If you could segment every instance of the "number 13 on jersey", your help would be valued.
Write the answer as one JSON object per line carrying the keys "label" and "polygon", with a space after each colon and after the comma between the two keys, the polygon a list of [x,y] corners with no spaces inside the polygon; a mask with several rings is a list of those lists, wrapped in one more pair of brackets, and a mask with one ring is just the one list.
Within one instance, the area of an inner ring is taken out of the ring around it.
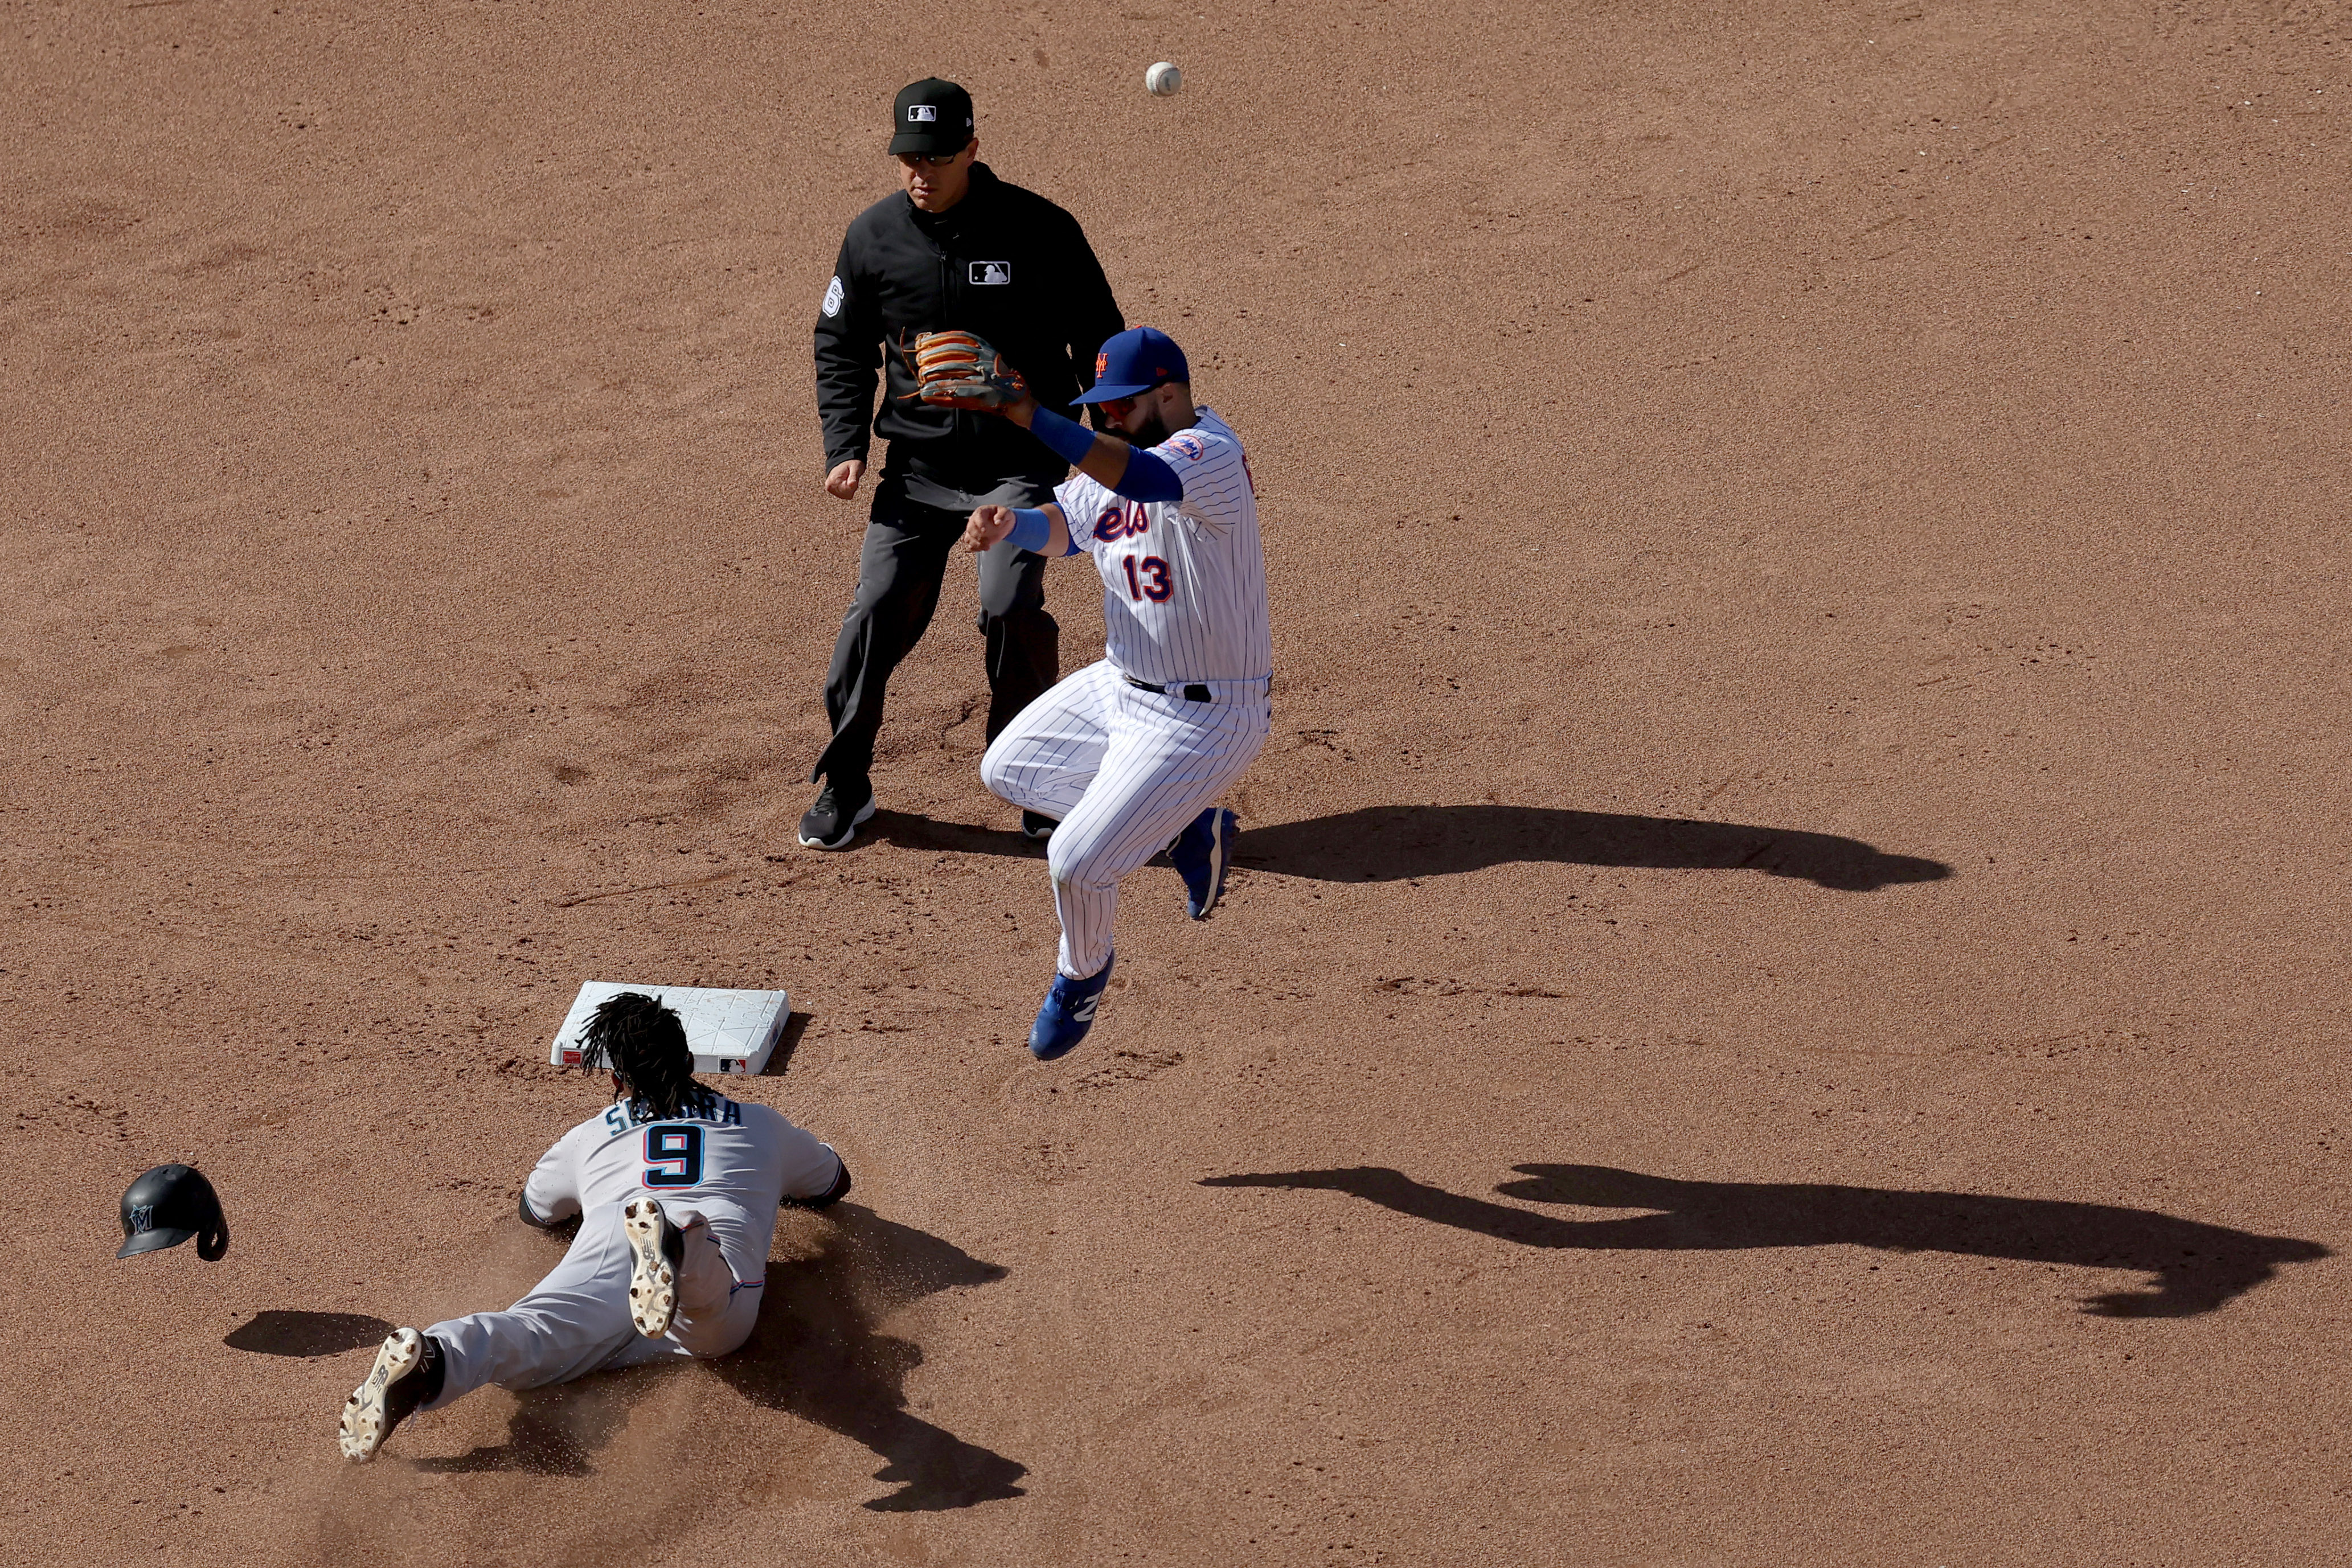
{"label": "number 13 on jersey", "polygon": [[1168,561],[1156,556],[1137,557],[1130,554],[1122,559],[1131,600],[1164,602],[1173,595],[1173,585],[1170,580]]}

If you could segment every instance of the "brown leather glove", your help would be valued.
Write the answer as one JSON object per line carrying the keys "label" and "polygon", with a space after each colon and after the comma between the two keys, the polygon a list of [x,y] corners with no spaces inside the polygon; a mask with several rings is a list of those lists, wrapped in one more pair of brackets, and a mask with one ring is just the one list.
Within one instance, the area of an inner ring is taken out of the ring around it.
{"label": "brown leather glove", "polygon": [[992,345],[975,334],[962,329],[919,333],[908,356],[919,382],[915,395],[932,405],[996,413],[1030,395],[1020,372]]}

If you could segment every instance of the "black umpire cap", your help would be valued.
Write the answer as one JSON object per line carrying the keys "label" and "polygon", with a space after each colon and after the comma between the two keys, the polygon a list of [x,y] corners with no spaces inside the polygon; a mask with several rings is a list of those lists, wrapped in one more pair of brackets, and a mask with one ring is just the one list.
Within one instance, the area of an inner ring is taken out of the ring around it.
{"label": "black umpire cap", "polygon": [[909,153],[926,157],[944,157],[960,152],[974,136],[973,104],[968,92],[958,84],[936,78],[912,83],[898,94],[893,111],[894,134],[887,150],[892,154]]}
{"label": "black umpire cap", "polygon": [[121,1223],[125,1238],[117,1258],[173,1247],[195,1237],[199,1255],[207,1260],[218,1260],[228,1248],[228,1232],[220,1201],[206,1176],[193,1167],[180,1163],[152,1167],[131,1182],[121,1199]]}

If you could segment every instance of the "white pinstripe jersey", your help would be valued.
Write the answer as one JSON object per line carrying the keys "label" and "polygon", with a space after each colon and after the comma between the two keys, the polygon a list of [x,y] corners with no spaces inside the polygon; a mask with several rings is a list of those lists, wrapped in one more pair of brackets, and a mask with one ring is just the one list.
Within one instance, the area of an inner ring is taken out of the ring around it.
{"label": "white pinstripe jersey", "polygon": [[1122,673],[1155,684],[1265,679],[1273,674],[1267,590],[1253,481],[1238,435],[1213,412],[1201,406],[1197,423],[1150,450],[1175,473],[1183,487],[1178,502],[1145,503],[1129,500],[1080,472],[1055,490],[1075,544],[1091,553],[1105,584],[1106,655]]}

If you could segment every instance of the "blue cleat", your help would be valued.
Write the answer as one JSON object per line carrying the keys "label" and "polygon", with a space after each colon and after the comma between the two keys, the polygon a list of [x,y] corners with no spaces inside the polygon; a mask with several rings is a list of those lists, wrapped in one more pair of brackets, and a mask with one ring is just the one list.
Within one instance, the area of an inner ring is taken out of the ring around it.
{"label": "blue cleat", "polygon": [[1189,914],[1193,920],[1205,919],[1222,897],[1234,839],[1239,822],[1232,810],[1212,806],[1189,824],[1169,847],[1168,854],[1185,882]]}
{"label": "blue cleat", "polygon": [[1073,978],[1057,973],[1033,1025],[1029,1044],[1033,1056],[1043,1061],[1061,1058],[1080,1044],[1089,1031],[1116,957],[1097,974],[1087,978]]}

